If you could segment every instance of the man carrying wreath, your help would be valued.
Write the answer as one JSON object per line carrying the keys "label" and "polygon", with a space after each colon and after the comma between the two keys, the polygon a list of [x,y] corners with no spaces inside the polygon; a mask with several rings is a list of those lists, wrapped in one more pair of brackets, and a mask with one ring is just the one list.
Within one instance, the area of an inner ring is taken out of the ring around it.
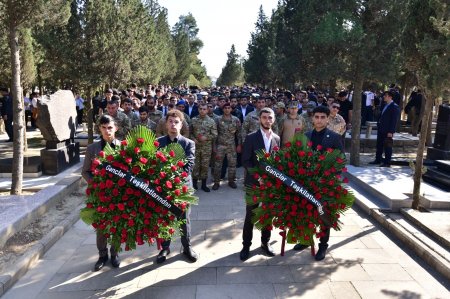
{"label": "man carrying wreath", "polygon": [[[92,160],[99,155],[99,154],[108,143],[113,148],[120,146],[120,142],[115,138],[115,134],[118,129],[118,127],[113,117],[105,114],[98,119],[98,128],[101,134],[101,138],[99,142],[95,142],[87,146],[82,172],[82,176],[86,181],[90,181],[94,177],[91,170]],[[97,234],[96,241],[99,252],[99,258],[94,267],[95,272],[102,269],[108,260],[107,237],[99,230],[97,230]],[[111,246],[110,250],[112,266],[116,268],[121,264],[115,248]]]}
{"label": "man carrying wreath", "polygon": [[[307,138],[312,142],[312,147],[314,150],[323,151],[327,150],[329,148],[333,149],[337,149],[344,152],[344,149],[341,136],[327,128],[330,111],[328,107],[322,105],[313,109],[313,130],[306,133]],[[325,235],[320,238],[319,249],[315,256],[315,260],[319,261],[324,259],[327,251],[330,234],[330,228],[328,227],[325,231]],[[308,245],[298,244],[294,246],[294,250],[302,250],[310,246]]]}
{"label": "man carrying wreath", "polygon": [[[272,126],[275,121],[275,115],[273,110],[269,108],[262,108],[259,112],[258,116],[259,118],[260,129],[253,132],[247,135],[243,144],[242,163],[245,169],[245,176],[244,183],[247,188],[251,188],[252,185],[259,185],[259,183],[253,176],[249,174],[248,170],[258,166],[257,151],[262,149],[269,153],[276,147],[280,147],[280,137],[272,131]],[[253,224],[252,222],[253,210],[258,207],[258,204],[246,205],[246,213],[243,230],[243,248],[240,253],[240,258],[243,262],[249,258],[251,242],[253,235]],[[261,233],[261,249],[269,256],[275,256],[273,249],[269,243],[271,234],[270,230],[264,229]]]}
{"label": "man carrying wreath", "polygon": [[[191,173],[194,165],[195,157],[195,143],[191,140],[181,135],[181,130],[183,125],[184,119],[183,113],[176,109],[172,109],[167,114],[165,118],[165,123],[168,134],[157,139],[160,149],[172,143],[178,143],[184,150],[187,160],[184,170],[189,174]],[[189,208],[187,208],[185,213],[182,216],[185,223],[181,225],[182,234],[181,238],[181,242],[183,246],[183,253],[187,258],[193,262],[197,262],[198,256],[197,254],[193,249],[190,243],[190,227]],[[170,240],[164,240],[162,243],[162,249],[157,257],[157,263],[163,263],[168,255],[170,254]]]}

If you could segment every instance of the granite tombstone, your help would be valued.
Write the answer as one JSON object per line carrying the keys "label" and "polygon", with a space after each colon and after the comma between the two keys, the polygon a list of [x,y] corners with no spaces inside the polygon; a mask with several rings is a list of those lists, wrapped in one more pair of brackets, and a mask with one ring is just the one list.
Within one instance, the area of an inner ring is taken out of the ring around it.
{"label": "granite tombstone", "polygon": [[79,143],[74,141],[76,129],[76,117],[77,115],[74,96],[72,92],[68,90],[58,90],[55,94],[41,98],[38,102],[38,117],[36,121],[39,128],[46,142],[46,148],[41,151],[42,169],[45,174],[56,174],[73,165],[80,161],[80,156]]}

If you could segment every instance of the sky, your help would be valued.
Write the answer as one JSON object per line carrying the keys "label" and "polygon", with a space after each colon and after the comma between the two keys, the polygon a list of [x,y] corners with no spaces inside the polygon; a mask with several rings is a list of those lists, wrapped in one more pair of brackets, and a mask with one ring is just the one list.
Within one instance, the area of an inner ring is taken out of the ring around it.
{"label": "sky", "polygon": [[199,57],[206,67],[208,76],[218,77],[227,60],[226,53],[230,51],[232,43],[234,45],[238,54],[242,56],[246,56],[247,47],[250,40],[250,35],[254,30],[259,8],[262,4],[266,16],[270,17],[272,10],[276,8],[278,0],[169,0],[158,0],[159,4],[168,9],[168,17],[170,26],[173,26],[178,20],[180,15],[187,15],[190,11],[196,20],[199,30],[198,37],[203,41],[204,45],[200,52]]}

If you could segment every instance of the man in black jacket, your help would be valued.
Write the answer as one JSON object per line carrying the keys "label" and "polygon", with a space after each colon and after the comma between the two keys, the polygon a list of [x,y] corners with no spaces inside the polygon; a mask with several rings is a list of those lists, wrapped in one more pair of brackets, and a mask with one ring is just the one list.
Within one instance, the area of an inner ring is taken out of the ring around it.
{"label": "man in black jacket", "polygon": [[[390,167],[391,163],[393,142],[393,135],[394,135],[399,117],[400,110],[397,104],[393,100],[395,94],[391,91],[385,91],[383,99],[385,104],[381,112],[381,114],[377,124],[377,132],[376,155],[375,160],[368,164],[381,164],[380,167]],[[385,154],[385,160],[382,159],[383,149]]]}
{"label": "man in black jacket", "polygon": [[[184,150],[187,158],[187,162],[183,169],[188,173],[191,174],[195,159],[195,142],[183,136],[180,133],[183,125],[184,117],[183,113],[176,109],[169,111],[165,119],[168,134],[157,139],[160,148],[164,147],[172,143],[179,143]],[[188,208],[182,217],[185,222],[181,227],[182,232],[181,241],[184,249],[183,253],[190,261],[195,262],[197,261],[198,257],[197,253],[193,249],[190,242],[190,219],[189,215],[190,209]],[[162,249],[157,257],[157,263],[163,263],[168,255],[170,254],[170,240],[164,240],[162,243]],[[190,175],[188,180],[191,180]]]}
{"label": "man in black jacket", "polygon": [[12,142],[13,140],[13,102],[12,98],[9,93],[7,88],[0,88],[0,91],[3,98],[2,97],[1,115],[3,119],[5,126],[5,130],[9,138],[6,142]]}
{"label": "man in black jacket", "polygon": [[[262,108],[259,113],[260,129],[251,133],[246,136],[243,146],[242,159],[242,164],[245,169],[245,178],[244,182],[245,186],[250,187],[253,185],[259,185],[259,183],[253,176],[248,174],[248,170],[255,167],[259,164],[256,154],[256,151],[263,149],[267,152],[271,152],[275,146],[280,146],[280,137],[273,132],[271,128],[275,120],[275,115],[272,109],[268,108]],[[253,235],[253,224],[251,220],[253,214],[253,210],[258,207],[258,204],[246,205],[246,213],[243,230],[243,248],[240,253],[240,258],[243,262],[249,258],[249,252]],[[261,249],[269,256],[275,256],[274,252],[269,242],[271,234],[270,230],[262,230],[261,235]]]}
{"label": "man in black jacket", "polygon": [[[324,106],[319,106],[313,109],[313,130],[306,133],[307,138],[312,142],[312,148],[316,150],[318,145],[321,145],[321,151],[325,151],[329,148],[333,149],[337,149],[344,153],[344,148],[342,143],[342,139],[340,135],[332,131],[327,128],[328,122],[328,118],[330,114],[329,108]],[[315,260],[319,261],[324,259],[327,251],[330,234],[330,228],[325,229],[325,236],[320,238],[319,249],[315,256]],[[294,250],[302,250],[310,246],[306,245],[298,244],[294,246]]]}

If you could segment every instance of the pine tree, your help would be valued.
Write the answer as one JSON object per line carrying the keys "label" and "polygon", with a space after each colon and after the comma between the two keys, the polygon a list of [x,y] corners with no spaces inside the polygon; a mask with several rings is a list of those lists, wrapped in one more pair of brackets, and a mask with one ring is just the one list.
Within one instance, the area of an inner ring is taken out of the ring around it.
{"label": "pine tree", "polygon": [[226,86],[239,85],[243,83],[243,77],[244,73],[240,58],[236,51],[233,43],[230,50],[227,54],[227,60],[225,65],[222,69],[221,73],[217,80],[216,84],[220,86]]}

